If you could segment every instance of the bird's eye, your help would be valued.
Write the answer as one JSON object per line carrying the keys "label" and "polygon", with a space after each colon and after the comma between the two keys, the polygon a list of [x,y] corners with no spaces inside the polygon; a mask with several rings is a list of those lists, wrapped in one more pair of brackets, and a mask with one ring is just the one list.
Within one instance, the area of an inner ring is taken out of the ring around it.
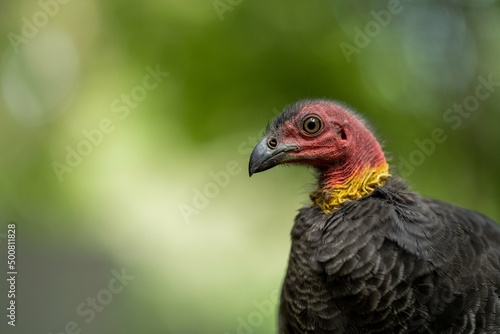
{"label": "bird's eye", "polygon": [[315,115],[313,116],[309,116],[305,118],[304,119],[302,123],[302,128],[306,135],[314,135],[318,133],[323,127],[323,123],[320,117]]}

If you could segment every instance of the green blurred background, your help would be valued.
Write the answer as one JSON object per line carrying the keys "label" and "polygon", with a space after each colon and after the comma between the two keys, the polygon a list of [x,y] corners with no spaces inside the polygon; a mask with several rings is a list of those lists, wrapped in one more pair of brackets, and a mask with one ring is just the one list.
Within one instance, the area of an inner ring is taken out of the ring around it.
{"label": "green blurred background", "polygon": [[[6,224],[17,222],[18,306],[16,333],[258,333],[274,333],[276,328],[275,295],[284,275],[289,247],[289,233],[296,210],[306,203],[315,179],[305,168],[276,168],[248,179],[247,158],[269,120],[286,105],[301,98],[322,97],[344,100],[372,122],[389,155],[394,173],[404,174],[415,191],[468,207],[500,220],[499,194],[500,92],[500,4],[492,0],[462,1],[291,1],[281,2],[233,0],[185,1],[20,1],[4,0],[0,5],[1,50],[0,147],[0,273],[6,273]],[[108,293],[114,270],[132,276],[120,293]],[[6,286],[4,277],[0,279],[1,329],[15,330],[5,324]],[[81,303],[90,311],[89,297],[98,300],[93,319],[77,311]],[[431,139],[436,128],[442,129],[447,140],[437,143]]]}

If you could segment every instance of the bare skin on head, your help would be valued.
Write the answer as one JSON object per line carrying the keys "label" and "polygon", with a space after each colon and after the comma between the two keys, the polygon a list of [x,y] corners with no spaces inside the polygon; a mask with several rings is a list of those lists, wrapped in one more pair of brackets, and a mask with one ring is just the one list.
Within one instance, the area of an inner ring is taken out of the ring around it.
{"label": "bare skin on head", "polygon": [[251,158],[250,169],[250,174],[265,170],[279,164],[293,163],[307,165],[316,169],[319,174],[318,188],[310,194],[313,204],[319,206],[326,214],[335,209],[341,204],[347,201],[359,198],[373,191],[374,187],[383,184],[389,176],[388,167],[383,151],[378,142],[361,118],[355,115],[342,105],[331,101],[321,100],[313,101],[302,101],[288,107],[269,127],[266,135],[257,146]]}

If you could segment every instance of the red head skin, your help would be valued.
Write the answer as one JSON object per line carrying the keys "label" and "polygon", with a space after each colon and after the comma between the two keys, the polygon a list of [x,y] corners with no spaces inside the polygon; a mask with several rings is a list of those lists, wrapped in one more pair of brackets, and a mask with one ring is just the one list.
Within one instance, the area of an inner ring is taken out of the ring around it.
{"label": "red head skin", "polygon": [[[269,132],[269,136],[276,138],[277,142],[296,144],[300,149],[290,152],[288,162],[309,165],[320,171],[320,189],[329,189],[344,183],[350,178],[368,168],[377,168],[387,163],[382,149],[377,140],[360,118],[343,106],[330,101],[322,100],[300,103],[298,112],[290,119]],[[322,129],[313,135],[308,134],[303,128],[303,121],[311,116],[318,116],[322,121]]]}

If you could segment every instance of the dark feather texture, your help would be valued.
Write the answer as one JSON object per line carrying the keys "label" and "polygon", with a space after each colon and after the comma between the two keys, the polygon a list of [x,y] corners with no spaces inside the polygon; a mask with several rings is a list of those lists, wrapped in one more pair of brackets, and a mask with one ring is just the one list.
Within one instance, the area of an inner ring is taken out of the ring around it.
{"label": "dark feather texture", "polygon": [[317,206],[302,208],[296,218],[292,233],[292,245],[288,268],[282,291],[279,320],[281,334],[326,333],[500,333],[500,230],[494,222],[480,214],[441,202],[423,198],[407,189],[403,181],[393,177],[369,195],[344,204],[338,210],[326,215]]}

